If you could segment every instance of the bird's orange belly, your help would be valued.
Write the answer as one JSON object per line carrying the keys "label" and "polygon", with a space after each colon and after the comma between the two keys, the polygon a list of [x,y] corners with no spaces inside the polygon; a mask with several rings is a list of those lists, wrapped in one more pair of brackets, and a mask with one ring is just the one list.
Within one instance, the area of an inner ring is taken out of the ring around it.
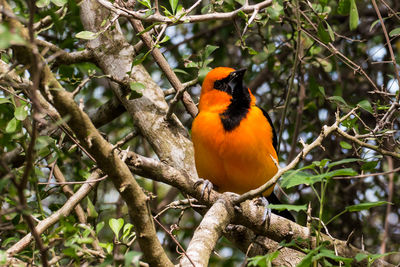
{"label": "bird's orange belly", "polygon": [[[220,192],[233,192],[241,194],[261,186],[274,176],[277,171],[277,168],[271,156],[276,159],[276,154],[271,142],[272,141],[268,141],[269,129],[262,124],[257,123],[253,120],[257,118],[254,114],[249,114],[248,118],[244,119],[237,128],[232,131],[228,132],[224,130],[219,120],[219,114],[200,114],[193,124],[192,135],[195,151],[195,158],[196,166],[199,177],[210,181],[217,187]],[[272,192],[273,186],[264,194],[267,196]]]}

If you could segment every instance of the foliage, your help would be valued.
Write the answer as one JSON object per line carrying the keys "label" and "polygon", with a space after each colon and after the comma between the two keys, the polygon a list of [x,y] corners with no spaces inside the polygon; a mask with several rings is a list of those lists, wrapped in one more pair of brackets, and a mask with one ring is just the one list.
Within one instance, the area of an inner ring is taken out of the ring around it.
{"label": "foliage", "polygon": [[[400,153],[399,130],[399,83],[393,63],[400,62],[400,4],[395,0],[377,1],[384,25],[377,17],[376,11],[368,0],[327,0],[301,1],[274,0],[272,5],[255,13],[238,12],[236,18],[228,20],[210,19],[194,23],[187,20],[186,11],[198,2],[177,0],[158,1],[140,0],[131,8],[148,18],[157,13],[173,20],[171,24],[144,20],[145,31],[136,33],[127,18],[115,18],[113,13],[102,22],[102,31],[94,32],[84,28],[80,18],[80,6],[73,0],[41,0],[35,1],[9,0],[12,12],[25,26],[29,27],[30,2],[35,3],[33,19],[38,50],[64,88],[75,95],[74,99],[92,119],[100,113],[99,109],[114,97],[110,87],[112,82],[118,83],[90,58],[71,62],[63,59],[61,51],[72,54],[87,51],[86,41],[99,39],[111,29],[120,29],[130,44],[137,46],[143,33],[153,34],[154,48],[159,48],[182,83],[199,78],[199,83],[187,90],[197,104],[202,80],[210,69],[217,66],[246,67],[246,83],[257,98],[258,105],[268,110],[280,138],[279,159],[282,166],[292,161],[301,150],[319,136],[324,126],[330,125],[355,108],[355,112],[340,123],[340,129],[354,138],[336,132],[324,138],[320,146],[303,157],[296,168],[284,174],[279,183],[288,196],[285,205],[271,205],[271,209],[295,211],[298,224],[306,225],[307,220],[307,205],[310,204],[311,226],[318,241],[315,249],[302,250],[294,243],[290,245],[306,255],[297,266],[308,266],[317,261],[323,266],[348,265],[355,261],[367,260],[369,266],[380,257],[398,265],[400,246],[400,195],[396,194],[399,186],[399,159],[387,152]],[[4,72],[0,72],[0,225],[0,264],[6,264],[6,251],[31,231],[26,222],[26,215],[30,215],[35,222],[42,221],[58,211],[72,195],[78,191],[98,166],[81,147],[74,134],[60,126],[71,118],[56,120],[49,115],[36,113],[35,98],[27,88],[33,88],[35,75],[28,71],[31,65],[16,58],[18,47],[29,46],[20,31],[1,18],[10,14],[0,14],[0,60],[12,70],[19,80],[10,81]],[[52,225],[40,236],[48,251],[50,263],[61,265],[74,264],[139,266],[142,256],[133,227],[127,216],[127,207],[109,179],[102,179],[72,212]],[[181,251],[177,246],[176,239],[186,249],[201,218],[189,204],[173,208],[167,204],[187,197],[173,195],[171,187],[135,174],[135,178],[149,197],[149,208],[167,230],[156,225],[157,233],[168,256],[177,264]],[[138,128],[127,112],[116,112],[111,120],[96,125],[106,139],[119,150],[128,149],[149,158],[158,158],[144,133],[136,134],[121,143],[117,143]],[[220,256],[213,255],[209,261],[211,266],[235,266],[243,262],[248,255],[223,237],[214,249]],[[358,254],[354,259],[339,256],[318,239],[326,226],[331,236],[345,241],[354,230],[351,243],[373,254]],[[166,91],[172,86],[152,57],[152,51],[143,45],[138,47],[131,66],[143,65],[157,84]],[[202,1],[190,14],[226,13],[239,9],[245,1]],[[14,256],[23,262],[38,265],[41,261],[39,248],[33,242]],[[271,266],[279,254],[279,250],[248,259],[249,266]],[[146,85],[139,81],[130,81],[128,99],[146,97]],[[180,102],[173,111],[189,132],[192,119]],[[386,29],[394,53],[392,58],[382,26]],[[170,93],[165,98],[170,101]]]}

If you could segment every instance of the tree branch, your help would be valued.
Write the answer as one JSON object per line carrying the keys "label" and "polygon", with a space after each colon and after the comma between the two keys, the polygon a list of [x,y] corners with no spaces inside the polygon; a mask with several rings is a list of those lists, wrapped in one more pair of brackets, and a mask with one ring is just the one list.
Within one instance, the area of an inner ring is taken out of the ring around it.
{"label": "tree branch", "polygon": [[[87,114],[82,111],[74,101],[71,94],[63,89],[52,73],[47,65],[42,62],[43,66],[40,86],[41,92],[52,99],[50,100],[61,115],[70,117],[68,124],[74,132],[78,139],[85,148],[95,159],[97,164],[109,177],[113,182],[115,187],[124,199],[126,203],[131,203],[128,207],[129,214],[135,226],[135,230],[137,234],[137,239],[144,253],[145,259],[153,266],[172,266],[172,264],[166,255],[157,237],[151,215],[149,212],[147,204],[148,199],[134,178],[125,164],[118,156],[112,145],[105,140],[91,122]],[[9,21],[12,26],[20,30],[22,36],[28,40],[26,29],[16,20],[10,19]],[[25,57],[33,54],[29,47],[20,47],[15,53],[21,57],[23,52]]]}
{"label": "tree branch", "polygon": [[[98,170],[92,173],[88,179],[88,183],[83,184],[75,194],[71,196],[63,206],[49,217],[41,221],[37,224],[35,228],[38,234],[42,234],[46,230],[57,222],[63,217],[68,216],[79,202],[88,195],[91,190],[94,186],[95,183],[90,181],[97,179],[101,176],[101,172]],[[33,238],[29,232],[25,237],[21,239],[6,251],[9,258],[20,252],[31,242]]]}
{"label": "tree branch", "polygon": [[271,5],[273,0],[264,1],[257,4],[251,5],[245,5],[235,11],[223,13],[215,13],[200,15],[185,15],[178,18],[169,18],[158,13],[148,16],[141,12],[129,10],[116,4],[112,4],[111,2],[104,0],[96,0],[106,8],[117,14],[128,18],[135,19],[146,22],[162,22],[167,24],[186,23],[191,23],[208,21],[213,20],[230,20],[236,17],[239,12],[250,13],[254,12],[255,9],[261,10]]}
{"label": "tree branch", "polygon": [[[173,87],[177,93],[171,103],[166,115],[167,120],[171,117],[174,107],[180,98],[183,96],[183,101],[187,110],[192,117],[196,116],[198,111],[196,106],[190,96],[185,90],[185,88],[182,84],[177,76],[173,71],[164,57],[160,51],[155,45],[149,33],[145,32],[140,35],[140,37],[142,40],[150,50],[152,55],[154,59],[158,65],[162,70]],[[137,33],[144,31],[144,28],[140,20],[133,19],[129,19],[133,27]]]}
{"label": "tree branch", "polygon": [[229,200],[229,198],[221,198],[215,202],[207,212],[203,218],[200,224],[197,228],[186,252],[187,256],[183,257],[180,262],[180,266],[208,266],[209,259],[216,244],[223,232],[232,219],[234,213],[232,204]]}

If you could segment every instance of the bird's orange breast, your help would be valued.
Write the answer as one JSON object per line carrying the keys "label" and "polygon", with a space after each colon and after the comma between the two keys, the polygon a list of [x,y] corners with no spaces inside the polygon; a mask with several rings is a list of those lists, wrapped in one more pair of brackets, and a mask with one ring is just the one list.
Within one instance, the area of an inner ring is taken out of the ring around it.
{"label": "bird's orange breast", "polygon": [[[200,178],[206,179],[213,183],[222,192],[228,191],[241,194],[258,187],[267,182],[277,172],[277,168],[271,156],[277,160],[277,155],[273,146],[272,141],[273,131],[267,119],[259,108],[252,104],[249,111],[244,119],[240,122],[239,126],[231,131],[224,130],[221,120],[219,112],[215,110],[204,110],[200,112],[193,122],[192,129],[192,139],[194,144],[196,168]],[[267,197],[273,190],[273,186],[265,194]]]}

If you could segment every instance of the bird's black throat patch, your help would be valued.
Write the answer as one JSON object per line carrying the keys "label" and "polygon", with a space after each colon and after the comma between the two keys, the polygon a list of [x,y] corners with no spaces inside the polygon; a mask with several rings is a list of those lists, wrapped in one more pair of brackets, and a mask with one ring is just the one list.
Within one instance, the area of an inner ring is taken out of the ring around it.
{"label": "bird's black throat patch", "polygon": [[249,111],[250,107],[251,99],[250,94],[247,88],[243,83],[243,77],[244,71],[237,73],[234,78],[226,78],[222,80],[218,81],[219,85],[225,90],[222,90],[226,92],[231,95],[232,95],[231,102],[226,110],[222,113],[220,113],[220,118],[223,125],[225,131],[231,131],[240,125],[240,123],[246,116]]}

